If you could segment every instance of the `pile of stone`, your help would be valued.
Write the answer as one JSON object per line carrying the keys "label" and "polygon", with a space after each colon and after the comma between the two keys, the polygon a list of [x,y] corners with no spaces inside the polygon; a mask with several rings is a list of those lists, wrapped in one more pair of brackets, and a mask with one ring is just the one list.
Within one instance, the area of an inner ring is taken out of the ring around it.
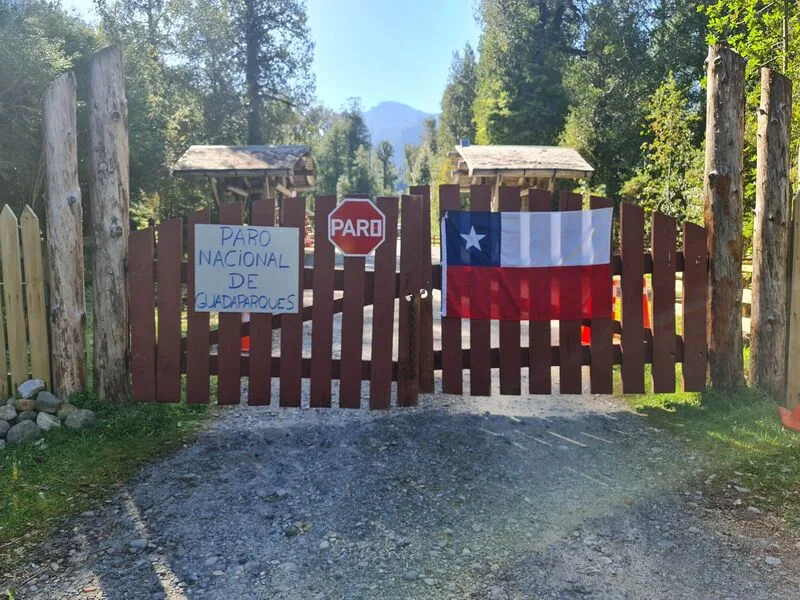
{"label": "pile of stone", "polygon": [[68,402],[64,402],[46,390],[43,380],[31,379],[18,386],[17,396],[10,398],[4,403],[0,402],[0,450],[7,445],[23,444],[41,438],[43,432],[64,426],[70,429],[81,429],[97,422],[93,411],[78,408]]}

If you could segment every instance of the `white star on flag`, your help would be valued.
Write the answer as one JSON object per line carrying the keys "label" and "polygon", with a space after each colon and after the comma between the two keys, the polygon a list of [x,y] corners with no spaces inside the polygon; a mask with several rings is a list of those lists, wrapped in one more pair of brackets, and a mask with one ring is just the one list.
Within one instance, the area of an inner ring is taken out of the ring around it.
{"label": "white star on flag", "polygon": [[460,234],[465,241],[465,249],[476,248],[480,251],[481,250],[480,241],[487,235],[483,234],[477,234],[475,230],[474,226],[472,226],[468,234]]}

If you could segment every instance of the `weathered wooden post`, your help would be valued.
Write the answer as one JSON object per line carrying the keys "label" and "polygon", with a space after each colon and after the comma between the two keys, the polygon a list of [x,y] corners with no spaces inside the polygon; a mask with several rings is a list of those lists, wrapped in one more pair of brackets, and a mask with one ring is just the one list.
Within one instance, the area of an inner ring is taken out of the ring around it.
{"label": "weathered wooden post", "polygon": [[743,355],[741,303],[742,297],[742,268],[743,154],[745,102],[745,70],[746,60],[729,48],[714,45],[709,47],[707,62],[707,115],[704,188],[705,202],[705,223],[710,262],[707,344],[712,387],[726,389],[743,384]]}
{"label": "weathered wooden post", "polygon": [[46,91],[43,100],[43,145],[45,165],[45,194],[47,229],[47,245],[49,266],[51,358],[54,392],[63,399],[68,399],[71,394],[85,391],[87,382],[86,317],[85,299],[82,220],[83,215],[78,175],[76,108],[76,81],[73,73],[66,73],[57,78]]}
{"label": "weathered wooden post", "polygon": [[118,47],[112,46],[99,51],[91,58],[89,79],[90,185],[90,210],[94,244],[93,253],[94,371],[94,390],[100,398],[111,401],[127,401],[129,397],[128,357],[129,345],[129,326],[126,264],[128,253],[129,213],[129,157],[127,111],[122,54]]}
{"label": "weathered wooden post", "polygon": [[761,102],[758,115],[756,202],[753,249],[752,309],[751,320],[749,377],[750,383],[764,388],[776,399],[783,398],[785,390],[787,319],[787,269],[790,215],[790,184],[789,180],[790,160],[791,100],[792,82],[787,77],[764,67],[761,71]]}

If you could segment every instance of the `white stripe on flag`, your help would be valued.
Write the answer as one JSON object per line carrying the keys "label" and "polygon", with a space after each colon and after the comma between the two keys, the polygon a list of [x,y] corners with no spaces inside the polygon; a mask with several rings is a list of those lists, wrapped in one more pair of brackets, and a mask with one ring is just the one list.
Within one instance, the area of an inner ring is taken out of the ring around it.
{"label": "white stripe on flag", "polygon": [[606,264],[610,262],[610,248],[613,208],[605,208],[585,211],[549,212],[530,213],[501,212],[501,238],[500,261],[502,267],[544,267]]}

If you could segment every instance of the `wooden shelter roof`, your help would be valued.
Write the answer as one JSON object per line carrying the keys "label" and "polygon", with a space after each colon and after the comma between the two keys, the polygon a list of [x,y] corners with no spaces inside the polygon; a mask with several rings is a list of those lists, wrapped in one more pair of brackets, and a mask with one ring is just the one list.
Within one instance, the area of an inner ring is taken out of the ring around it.
{"label": "wooden shelter roof", "polygon": [[296,190],[303,191],[313,189],[315,181],[314,174],[314,163],[308,145],[256,146],[226,146],[192,145],[181,157],[172,169],[173,174],[188,177],[198,176],[218,179],[242,177],[253,177],[286,178],[288,184]]}
{"label": "wooden shelter roof", "polygon": [[455,151],[450,154],[456,164],[453,174],[456,178],[491,177],[507,177],[547,179],[582,179],[590,177],[595,170],[575,149],[563,147],[549,146],[470,145],[455,147]]}

